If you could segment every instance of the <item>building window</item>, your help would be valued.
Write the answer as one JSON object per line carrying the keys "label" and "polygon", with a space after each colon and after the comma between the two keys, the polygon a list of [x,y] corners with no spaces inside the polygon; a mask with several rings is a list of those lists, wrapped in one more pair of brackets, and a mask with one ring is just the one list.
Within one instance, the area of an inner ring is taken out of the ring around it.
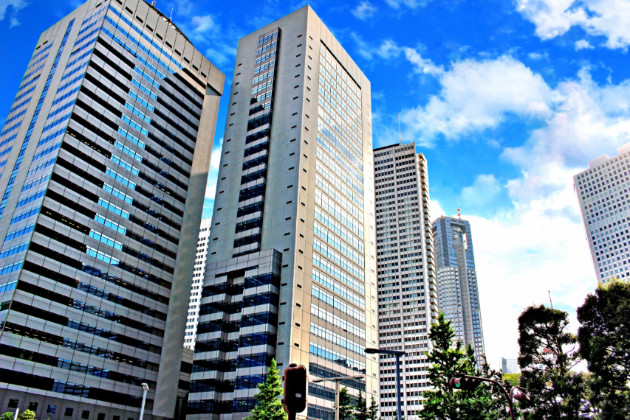
{"label": "building window", "polygon": [[65,409],[64,416],[72,416],[73,414],[73,408],[69,407],[66,407]]}
{"label": "building window", "polygon": [[19,404],[19,399],[10,399],[8,404],[8,408],[17,408]]}
{"label": "building window", "polygon": [[81,416],[82,419],[87,419],[85,420],[89,419],[90,412],[88,411],[90,410],[83,410]]}
{"label": "building window", "polygon": [[38,403],[36,402],[30,402],[28,406],[28,410],[35,411],[36,411],[38,407]]}
{"label": "building window", "polygon": [[54,414],[56,413],[56,405],[49,404],[47,409],[47,413]]}

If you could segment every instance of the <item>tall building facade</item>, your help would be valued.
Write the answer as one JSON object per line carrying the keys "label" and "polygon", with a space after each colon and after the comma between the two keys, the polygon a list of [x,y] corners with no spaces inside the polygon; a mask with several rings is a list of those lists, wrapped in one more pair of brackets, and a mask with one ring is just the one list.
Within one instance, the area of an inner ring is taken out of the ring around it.
{"label": "tall building facade", "polygon": [[619,280],[630,281],[630,144],[618,148],[618,155],[614,157],[603,156],[590,162],[588,169],[574,176],[574,183],[578,198],[589,245],[598,282],[602,284],[614,278]]}
{"label": "tall building facade", "polygon": [[484,355],[485,351],[481,315],[476,272],[470,223],[460,218],[441,217],[434,221],[432,227],[436,250],[438,295],[440,311],[444,312],[446,320],[450,320],[455,331],[455,339],[459,341],[466,346],[472,346],[478,361]]}
{"label": "tall building facade", "polygon": [[[239,40],[219,172],[197,334],[189,408],[192,419],[213,418],[244,418],[255,405],[256,386],[263,381],[270,361],[275,356],[281,373],[291,362],[307,366],[311,379],[352,375],[364,377],[344,382],[351,392],[377,396],[377,358],[365,356],[364,348],[377,346],[377,334],[373,173],[370,91],[369,81],[309,6],[305,7]],[[309,383],[309,408],[299,416],[320,419],[333,419],[334,382]]]}
{"label": "tall building facade", "polygon": [[518,363],[518,359],[508,358],[501,358],[502,368],[502,372],[505,373],[511,374],[520,373],[520,367]]}
{"label": "tall building facade", "polygon": [[209,236],[210,238],[211,220],[210,218],[203,219],[200,226],[194,265],[190,297],[186,322],[186,327],[184,343],[184,347],[194,350],[201,297],[201,291],[203,284],[203,278],[206,264]]}
{"label": "tall building facade", "polygon": [[137,418],[142,400],[143,384],[148,384],[145,418],[172,419],[187,385],[192,362],[182,364],[184,333],[197,236],[219,102],[225,78],[162,13],[142,0],[90,0],[41,35],[0,135],[0,267],[0,406],[3,411],[32,408],[38,418],[114,420]]}
{"label": "tall building facade", "polygon": [[[430,385],[427,372],[428,365],[424,353],[430,350],[431,345],[428,334],[432,323],[437,320],[438,310],[437,289],[429,208],[429,192],[427,162],[423,154],[416,154],[415,142],[403,145],[392,145],[374,150],[375,174],[378,306],[379,322],[379,348],[405,351],[406,355],[401,360],[401,375],[404,380],[401,385],[402,412],[406,419],[413,420],[420,409],[422,392],[429,389]],[[383,419],[395,419],[397,415],[396,370],[394,356],[380,355],[380,385],[381,413]]]}

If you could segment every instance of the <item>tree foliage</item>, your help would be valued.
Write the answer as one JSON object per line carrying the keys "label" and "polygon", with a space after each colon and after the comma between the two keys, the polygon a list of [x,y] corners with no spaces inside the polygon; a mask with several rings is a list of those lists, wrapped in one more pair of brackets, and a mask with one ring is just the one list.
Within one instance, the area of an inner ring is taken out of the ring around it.
{"label": "tree foliage", "polygon": [[364,398],[361,390],[359,390],[359,393],[354,411],[354,420],[369,420],[369,416],[366,401]]}
{"label": "tree foliage", "polygon": [[581,325],[578,332],[578,339],[580,346],[579,354],[588,362],[590,374],[591,401],[600,411],[600,418],[605,419],[630,419],[630,284],[617,281],[613,281],[600,287],[586,298],[585,302],[578,310],[577,315]]}
{"label": "tree foliage", "polygon": [[368,420],[378,420],[378,413],[379,407],[373,395],[372,394],[370,405],[368,409]]}
{"label": "tree foliage", "polygon": [[521,375],[520,373],[502,373],[502,377],[504,381],[508,383],[511,387],[518,386],[519,386],[520,379]]}
{"label": "tree foliage", "polygon": [[271,364],[269,368],[264,382],[258,384],[258,392],[255,397],[257,401],[256,407],[252,410],[251,415],[246,419],[251,420],[287,420],[288,416],[283,407],[280,397],[283,393],[281,382],[275,359],[272,359]]}
{"label": "tree foliage", "polygon": [[339,395],[339,400],[340,420],[351,420],[353,412],[352,399],[345,386],[340,389]]}
{"label": "tree foliage", "polygon": [[33,420],[36,418],[36,414],[34,411],[27,409],[19,414],[18,419],[19,420]]}
{"label": "tree foliage", "polygon": [[472,347],[462,349],[462,344],[458,341],[453,347],[453,341],[455,334],[450,321],[446,321],[443,313],[440,313],[437,323],[432,325],[429,336],[434,345],[433,350],[427,354],[428,362],[432,364],[429,370],[429,377],[434,389],[423,393],[423,409],[417,414],[423,419],[504,419],[506,411],[503,398],[494,387],[483,384],[472,390],[452,390],[448,384],[449,379],[459,374],[463,374],[489,378],[500,381],[500,376],[494,372],[490,372],[487,363],[483,362],[478,365]]}
{"label": "tree foliage", "polygon": [[13,420],[15,413],[11,412],[5,412],[0,416],[0,420]]}
{"label": "tree foliage", "polygon": [[568,314],[564,311],[538,306],[530,306],[523,311],[519,318],[519,338],[520,354],[518,360],[521,370],[521,385],[529,390],[530,401],[522,403],[525,419],[574,419],[586,414],[587,408],[585,376],[571,370],[578,362],[575,336],[568,331]]}

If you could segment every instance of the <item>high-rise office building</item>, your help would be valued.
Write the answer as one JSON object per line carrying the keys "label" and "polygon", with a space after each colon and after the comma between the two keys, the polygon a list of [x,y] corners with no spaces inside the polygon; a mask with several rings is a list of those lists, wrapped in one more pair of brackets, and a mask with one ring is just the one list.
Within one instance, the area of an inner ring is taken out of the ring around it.
{"label": "high-rise office building", "polygon": [[444,312],[446,320],[450,320],[455,331],[455,340],[459,341],[466,346],[472,346],[478,361],[485,355],[485,351],[476,272],[471,231],[469,222],[460,218],[454,218],[442,216],[433,222],[432,226],[436,252],[438,294],[440,311]]}
{"label": "high-rise office building", "polygon": [[200,226],[194,265],[189,305],[188,310],[184,343],[184,347],[194,350],[201,297],[201,292],[206,263],[211,224],[211,218],[203,219]]}
{"label": "high-rise office building", "polygon": [[614,278],[630,282],[630,144],[618,148],[618,155],[614,157],[603,156],[590,162],[588,169],[574,176],[574,183],[577,193],[589,245],[598,282],[602,284]]}
{"label": "high-rise office building", "polygon": [[520,373],[520,367],[517,359],[509,358],[501,358],[502,366],[502,372],[505,373],[511,374]]}
{"label": "high-rise office building", "polygon": [[[428,378],[425,352],[429,350],[431,346],[428,334],[432,323],[437,320],[438,311],[437,290],[429,209],[429,192],[427,163],[424,155],[416,153],[415,142],[403,145],[392,145],[374,150],[375,170],[377,270],[379,329],[379,348],[405,351],[406,355],[401,360],[401,375],[404,379],[401,385],[402,412],[407,419],[413,419],[415,413],[421,409],[422,392],[429,389],[430,383]],[[380,384],[381,412],[383,419],[395,419],[397,415],[396,372],[394,356],[380,355]]]}
{"label": "high-rise office building", "polygon": [[[369,81],[309,6],[305,7],[239,40],[219,172],[197,334],[189,408],[192,419],[202,419],[211,414],[238,419],[245,417],[255,404],[256,385],[263,381],[271,358],[276,357],[281,374],[290,363],[305,364],[312,379],[345,376],[365,376],[343,382],[353,394],[377,395],[377,362],[374,356],[366,357],[364,348],[377,346],[373,165]],[[326,419],[333,417],[334,382],[309,383],[309,418]]]}
{"label": "high-rise office building", "polygon": [[145,383],[149,387],[144,418],[173,419],[178,397],[185,396],[186,375],[193,367],[182,363],[184,333],[197,236],[218,108],[224,77],[166,16],[142,0],[90,0],[41,34],[0,135],[0,243],[0,409],[33,409],[38,418],[116,420],[138,417]]}

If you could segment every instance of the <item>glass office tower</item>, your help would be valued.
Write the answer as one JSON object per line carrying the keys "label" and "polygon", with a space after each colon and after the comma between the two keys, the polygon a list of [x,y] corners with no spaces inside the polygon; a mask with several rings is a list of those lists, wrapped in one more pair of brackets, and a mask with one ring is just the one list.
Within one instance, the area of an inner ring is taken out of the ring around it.
{"label": "glass office tower", "polygon": [[[374,149],[375,169],[376,218],[379,333],[379,346],[383,349],[405,351],[406,355],[401,358],[401,393],[402,413],[406,419],[413,420],[420,409],[422,392],[430,388],[425,352],[430,351],[431,345],[428,334],[432,323],[437,320],[438,309],[436,280],[429,208],[430,204],[427,161],[423,155],[416,153],[415,142],[403,145],[398,144]],[[383,419],[397,419],[396,371],[395,357],[380,355],[380,384],[381,412]]]}
{"label": "glass office tower", "polygon": [[436,250],[439,308],[445,315],[445,319],[451,321],[456,334],[455,339],[461,342],[466,346],[472,346],[478,361],[485,355],[485,351],[479,297],[470,223],[459,218],[441,217],[433,222],[433,232]]}
{"label": "glass office tower", "polygon": [[196,49],[168,18],[143,0],[90,0],[41,35],[0,135],[0,343],[0,407],[3,411],[32,408],[38,418],[116,420],[139,417],[143,382],[149,386],[144,418],[173,418],[178,400],[185,395],[191,364],[182,366],[183,340],[197,238],[218,107],[224,76]]}
{"label": "glass office tower", "polygon": [[[366,358],[364,348],[377,346],[373,168],[370,99],[370,83],[311,8],[307,6],[239,40],[221,160],[198,327],[189,406],[192,418],[244,418],[255,405],[256,386],[263,380],[272,357],[276,357],[281,374],[291,362],[307,366],[311,379],[351,375],[364,377],[345,382],[352,394],[377,395],[377,357]],[[299,416],[320,419],[333,418],[334,382],[310,383],[309,388],[309,409]]]}

